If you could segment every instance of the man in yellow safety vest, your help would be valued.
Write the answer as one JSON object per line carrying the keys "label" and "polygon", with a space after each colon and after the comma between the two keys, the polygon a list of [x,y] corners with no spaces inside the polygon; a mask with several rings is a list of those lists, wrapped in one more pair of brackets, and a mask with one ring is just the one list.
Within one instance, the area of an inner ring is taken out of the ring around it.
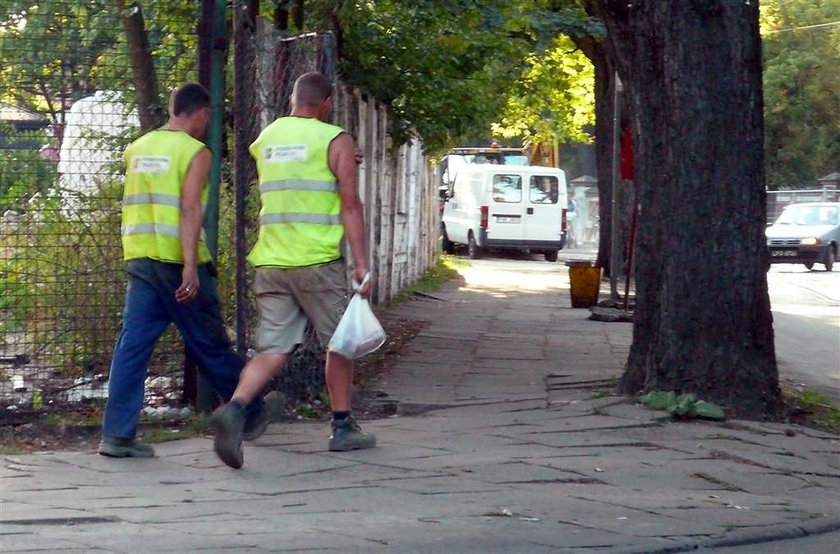
{"label": "man in yellow safety vest", "polygon": [[[261,204],[259,237],[248,258],[256,268],[255,288],[260,317],[256,338],[258,353],[245,368],[230,403],[219,407],[210,420],[216,431],[214,450],[227,465],[238,469],[243,463],[242,442],[246,408],[285,365],[295,347],[303,341],[307,321],[312,323],[323,344],[327,345],[345,308],[347,300],[347,270],[340,251],[340,243],[345,236],[352,255],[354,280],[362,285],[358,293],[367,298],[371,289],[370,281],[364,279],[368,272],[363,206],[358,196],[356,152],[353,139],[341,128],[327,123],[332,107],[332,85],[326,77],[315,72],[302,75],[294,84],[291,115],[279,118],[265,128],[250,148],[258,169]],[[325,374],[333,415],[329,450],[337,451],[375,447],[375,436],[362,432],[350,413],[353,361],[333,352],[327,352]]]}
{"label": "man in yellow safety vest", "polygon": [[[208,383],[224,401],[230,400],[245,362],[232,351],[222,320],[212,261],[203,236],[203,209],[207,196],[206,183],[212,154],[201,141],[208,127],[210,99],[207,89],[198,83],[187,83],[172,92],[169,109],[170,117],[165,126],[147,133],[129,145],[124,154],[126,171],[121,234],[128,281],[123,316],[123,326],[115,347],[110,370],[107,403],[102,422],[102,438],[98,452],[109,457],[153,457],[153,448],[136,440],[137,425],[144,396],[144,383],[154,344],[170,323],[174,323]],[[262,409],[262,400],[258,398],[247,407],[246,439],[258,436],[276,415]]]}

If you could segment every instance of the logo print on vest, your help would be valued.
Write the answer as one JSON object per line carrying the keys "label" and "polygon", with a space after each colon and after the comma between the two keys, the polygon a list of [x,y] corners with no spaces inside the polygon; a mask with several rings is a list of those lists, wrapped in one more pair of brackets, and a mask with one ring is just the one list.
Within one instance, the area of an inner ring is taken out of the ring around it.
{"label": "logo print on vest", "polygon": [[141,173],[162,174],[169,172],[171,158],[158,156],[137,156],[132,159],[132,164],[131,168],[133,172]]}
{"label": "logo print on vest", "polygon": [[263,149],[263,161],[267,163],[305,162],[308,156],[308,147],[304,144],[299,145],[267,146]]}

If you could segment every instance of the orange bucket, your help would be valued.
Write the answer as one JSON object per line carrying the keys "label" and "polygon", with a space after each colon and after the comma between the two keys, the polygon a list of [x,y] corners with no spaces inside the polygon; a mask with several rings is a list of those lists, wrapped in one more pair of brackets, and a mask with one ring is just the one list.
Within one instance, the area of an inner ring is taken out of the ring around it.
{"label": "orange bucket", "polygon": [[591,262],[587,261],[570,261],[565,263],[569,268],[569,276],[571,288],[571,303],[573,308],[588,308],[597,304],[600,290],[600,268],[592,266]]}

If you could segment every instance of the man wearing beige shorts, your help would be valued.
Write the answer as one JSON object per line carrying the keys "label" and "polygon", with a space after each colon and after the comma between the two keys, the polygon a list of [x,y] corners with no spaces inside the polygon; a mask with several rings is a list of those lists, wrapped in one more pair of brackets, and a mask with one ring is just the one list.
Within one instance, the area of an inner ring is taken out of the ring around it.
{"label": "man wearing beige shorts", "polygon": [[[307,73],[297,80],[292,91],[292,115],[277,119],[264,130],[250,148],[258,169],[261,203],[259,238],[248,259],[256,268],[255,290],[260,316],[256,337],[258,354],[243,368],[237,388],[230,401],[217,409],[210,420],[215,430],[214,449],[225,464],[238,469],[243,463],[242,440],[245,408],[280,371],[297,345],[303,342],[307,321],[312,323],[323,345],[327,345],[347,304],[346,266],[340,252],[340,243],[345,238],[352,254],[354,281],[363,284],[358,291],[364,298],[369,296],[372,284],[364,279],[368,272],[363,207],[358,195],[356,153],[353,140],[343,129],[326,123],[332,109],[332,84],[320,73]],[[363,432],[350,414],[353,361],[328,350],[325,372],[333,415],[329,449],[335,452],[375,447],[375,436]]]}

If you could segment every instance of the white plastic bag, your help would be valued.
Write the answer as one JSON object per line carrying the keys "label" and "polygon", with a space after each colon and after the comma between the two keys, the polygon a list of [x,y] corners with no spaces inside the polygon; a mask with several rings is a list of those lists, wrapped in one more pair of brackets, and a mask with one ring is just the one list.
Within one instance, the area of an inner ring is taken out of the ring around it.
{"label": "white plastic bag", "polygon": [[[355,293],[349,303],[346,310],[338,324],[327,349],[350,359],[355,359],[375,351],[386,341],[386,335],[384,330],[376,317],[373,313],[368,300]],[[357,289],[361,286],[354,283],[354,288]],[[369,275],[365,277],[365,281],[369,280]]]}

